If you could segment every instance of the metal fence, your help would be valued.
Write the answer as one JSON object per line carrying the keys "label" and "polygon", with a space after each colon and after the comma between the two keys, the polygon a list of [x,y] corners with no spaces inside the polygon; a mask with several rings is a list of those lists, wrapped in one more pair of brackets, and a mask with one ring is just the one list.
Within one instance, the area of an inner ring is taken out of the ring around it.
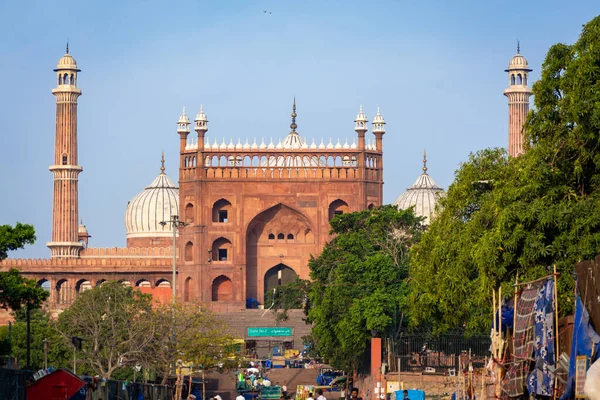
{"label": "metal fence", "polygon": [[425,334],[412,334],[403,336],[394,343],[393,348],[398,364],[397,366],[391,366],[392,370],[399,370],[403,372],[419,372],[451,375],[457,373],[458,369],[467,365],[471,362],[474,368],[480,368],[484,366],[486,357],[489,358],[491,341],[489,336],[474,336],[468,337],[458,334],[434,336]]}
{"label": "metal fence", "polygon": [[26,396],[25,389],[26,378],[31,375],[29,372],[11,369],[0,368],[0,398],[4,400],[25,400]]}
{"label": "metal fence", "polygon": [[127,384],[122,381],[114,380],[107,380],[104,384],[99,384],[97,389],[91,393],[91,397],[86,397],[85,387],[70,399],[75,400],[137,400],[142,393],[145,400],[171,400],[172,396],[172,389],[167,386],[149,384],[135,383],[131,383]]}

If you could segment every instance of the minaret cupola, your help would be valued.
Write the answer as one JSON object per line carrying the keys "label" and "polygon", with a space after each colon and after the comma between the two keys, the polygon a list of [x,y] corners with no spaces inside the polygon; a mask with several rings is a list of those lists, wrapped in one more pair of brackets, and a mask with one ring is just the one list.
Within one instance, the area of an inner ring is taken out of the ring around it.
{"label": "minaret cupola", "polygon": [[203,108],[201,104],[199,113],[196,115],[195,122],[195,130],[200,136],[200,132],[202,132],[206,133],[208,130],[208,120],[203,110]]}
{"label": "minaret cupola", "polygon": [[377,113],[373,120],[372,125],[373,123],[373,132],[374,134],[378,133],[385,134],[385,125],[386,123],[382,115],[381,115],[379,107],[377,109]]}
{"label": "minaret cupola", "polygon": [[177,123],[178,124],[178,128],[177,132],[180,134],[186,134],[186,135],[190,133],[190,122],[189,118],[186,113],[185,107],[183,107],[183,110],[181,115]]}
{"label": "minaret cupola", "polygon": [[365,148],[365,134],[368,129],[368,121],[367,117],[363,112],[362,106],[361,104],[358,114],[355,119],[355,130],[358,136],[358,148],[362,150]]}
{"label": "minaret cupola", "polygon": [[378,152],[382,152],[382,138],[385,133],[385,121],[383,117],[380,112],[379,107],[376,115],[373,121],[374,128],[373,129],[373,133],[376,138],[376,149]]}

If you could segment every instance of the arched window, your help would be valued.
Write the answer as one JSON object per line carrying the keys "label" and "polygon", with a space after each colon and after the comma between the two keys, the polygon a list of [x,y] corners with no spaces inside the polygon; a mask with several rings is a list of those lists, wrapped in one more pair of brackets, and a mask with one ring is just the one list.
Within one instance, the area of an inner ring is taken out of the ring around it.
{"label": "arched window", "polygon": [[62,279],[57,282],[56,287],[56,298],[58,304],[68,304],[71,302],[72,290],[70,283],[66,279]]}
{"label": "arched window", "polygon": [[269,241],[270,240],[274,240],[275,239],[275,235],[272,233],[271,232],[268,236]]}
{"label": "arched window", "polygon": [[190,241],[186,243],[185,248],[185,255],[184,257],[186,262],[190,262],[193,261],[193,243]]}
{"label": "arched window", "polygon": [[68,158],[67,154],[63,154],[62,157],[62,165],[67,165],[68,163]]}
{"label": "arched window", "polygon": [[213,241],[212,249],[211,254],[212,252],[212,261],[232,261],[232,256],[231,252],[232,248],[232,242],[225,238],[221,237]]}
{"label": "arched window", "polygon": [[522,85],[522,76],[523,75],[519,74],[517,76],[517,83],[518,85]]}
{"label": "arched window", "polygon": [[290,240],[294,240],[294,235],[291,233],[287,235],[287,239]]}
{"label": "arched window", "polygon": [[225,223],[229,222],[231,216],[230,214],[232,206],[230,202],[224,199],[221,199],[214,203],[213,208],[212,217],[214,223]]}
{"label": "arched window", "polygon": [[371,202],[368,206],[368,210],[372,210],[374,208],[374,204],[372,203]]}
{"label": "arched window", "polygon": [[279,240],[281,240],[285,239],[285,235],[283,233],[279,233],[277,236],[278,241]]}
{"label": "arched window", "polygon": [[164,279],[161,279],[156,282],[155,287],[166,288],[171,288],[171,284],[168,280]]}
{"label": "arched window", "polygon": [[63,79],[64,84],[67,85],[69,84],[69,81],[68,74],[65,73]]}
{"label": "arched window", "polygon": [[58,84],[61,85],[63,84],[62,74],[61,76],[59,73],[58,80]]}
{"label": "arched window", "polygon": [[523,79],[523,85],[527,85],[528,84],[527,81],[527,74],[524,74]]}
{"label": "arched window", "polygon": [[192,203],[188,203],[185,208],[185,222],[186,224],[190,224],[194,222],[194,206]]}
{"label": "arched window", "polygon": [[141,279],[136,282],[136,287],[145,288],[151,288],[151,284],[148,280],[144,279]]}
{"label": "arched window", "polygon": [[70,79],[71,85],[74,85],[75,83],[74,76],[75,75],[71,74]]}
{"label": "arched window", "polygon": [[511,85],[515,85],[515,75],[513,74],[511,74]]}
{"label": "arched window", "polygon": [[76,284],[75,289],[77,293],[81,293],[87,290],[92,289],[92,283],[88,280],[84,279],[80,279]]}
{"label": "arched window", "polygon": [[350,212],[349,211],[349,208],[347,203],[344,201],[339,199],[332,202],[329,207],[329,220],[331,221],[335,216]]}

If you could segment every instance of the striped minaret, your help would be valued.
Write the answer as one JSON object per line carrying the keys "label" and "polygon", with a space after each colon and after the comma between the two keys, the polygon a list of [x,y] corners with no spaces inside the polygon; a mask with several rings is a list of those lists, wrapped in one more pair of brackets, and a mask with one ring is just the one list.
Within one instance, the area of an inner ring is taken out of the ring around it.
{"label": "striped minaret", "polygon": [[77,67],[75,59],[71,56],[67,45],[66,54],[59,60],[57,68],[53,71],[57,72],[57,87],[51,91],[56,98],[56,128],[54,165],[48,167],[54,176],[53,206],[52,241],[47,244],[51,251],[51,258],[77,258],[84,245],[78,241],[78,176],[82,169],[78,164],[77,153],[77,101],[82,92],[77,87],[77,74],[80,70]]}
{"label": "striped minaret", "polygon": [[533,70],[529,69],[527,60],[520,54],[520,47],[518,44],[517,53],[511,60],[508,69],[504,70],[508,73],[509,83],[509,87],[504,91],[504,95],[508,98],[509,112],[509,131],[508,148],[509,156],[514,157],[518,156],[524,153],[523,140],[524,142],[523,128],[529,109],[529,99],[532,93],[528,84],[528,74]]}

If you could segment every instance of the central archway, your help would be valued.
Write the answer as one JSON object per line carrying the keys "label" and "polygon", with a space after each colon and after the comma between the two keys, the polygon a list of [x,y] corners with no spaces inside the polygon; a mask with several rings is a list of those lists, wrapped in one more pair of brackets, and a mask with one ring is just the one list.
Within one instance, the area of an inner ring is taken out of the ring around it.
{"label": "central archway", "polygon": [[296,280],[297,276],[296,272],[293,269],[282,263],[281,263],[269,269],[265,274],[264,279],[264,292],[265,296],[275,288],[279,286],[294,282]]}
{"label": "central archway", "polygon": [[[286,262],[286,266],[293,274],[295,280],[297,270],[308,262],[302,257],[308,257],[308,254],[315,253],[315,236],[310,220],[301,212],[284,204],[280,203],[254,216],[248,226],[246,236],[246,297],[257,300],[259,304],[263,304],[265,290],[274,278],[269,275],[269,279],[265,280],[267,273],[280,263]],[[287,280],[288,273],[283,272]]]}

